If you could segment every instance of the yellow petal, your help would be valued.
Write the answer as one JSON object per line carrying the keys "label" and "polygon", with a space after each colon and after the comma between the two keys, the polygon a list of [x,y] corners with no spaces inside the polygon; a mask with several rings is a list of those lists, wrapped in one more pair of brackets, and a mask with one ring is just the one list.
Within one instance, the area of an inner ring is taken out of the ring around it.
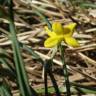
{"label": "yellow petal", "polygon": [[52,37],[57,35],[56,34],[55,32],[51,32],[48,28],[49,27],[45,26],[45,31],[47,32],[48,36]]}
{"label": "yellow petal", "polygon": [[76,25],[76,23],[71,23],[67,25],[64,27],[64,35],[68,36],[72,36],[74,31],[74,29]]}
{"label": "yellow petal", "polygon": [[52,25],[52,28],[53,32],[54,32],[59,35],[59,34],[63,34],[64,29],[63,28],[62,24],[58,22],[54,22]]}
{"label": "yellow petal", "polygon": [[75,39],[72,37],[68,37],[64,38],[66,43],[71,46],[74,47],[79,47],[80,46],[76,39]]}
{"label": "yellow petal", "polygon": [[46,41],[45,39],[44,45],[45,47],[50,48],[56,46],[58,43],[58,38],[56,37],[52,37],[48,38]]}

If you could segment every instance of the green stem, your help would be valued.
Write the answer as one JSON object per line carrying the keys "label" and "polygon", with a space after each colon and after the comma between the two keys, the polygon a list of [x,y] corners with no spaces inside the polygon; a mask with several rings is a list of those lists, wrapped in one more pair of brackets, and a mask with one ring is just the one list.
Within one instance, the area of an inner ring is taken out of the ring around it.
{"label": "green stem", "polygon": [[64,51],[65,51],[62,45],[60,45],[60,48],[61,58],[63,66],[63,70],[65,81],[66,88],[67,94],[67,96],[71,96],[70,85],[68,73],[67,67],[65,61],[64,55]]}

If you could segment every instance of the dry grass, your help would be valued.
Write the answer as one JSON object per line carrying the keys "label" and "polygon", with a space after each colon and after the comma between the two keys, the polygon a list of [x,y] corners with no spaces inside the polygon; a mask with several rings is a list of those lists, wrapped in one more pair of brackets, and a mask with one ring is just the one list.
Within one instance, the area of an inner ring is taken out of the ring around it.
{"label": "dry grass", "polygon": [[[77,23],[76,33],[75,31],[74,37],[77,38],[81,46],[78,48],[73,48],[65,44],[63,45],[66,45],[66,54],[65,52],[67,66],[70,74],[70,81],[72,82],[76,82],[79,84],[87,86],[95,86],[96,88],[96,33],[95,35],[96,29],[96,18],[89,14],[91,12],[90,9],[86,9],[82,10],[81,8],[76,6],[72,6],[71,3],[70,3],[65,0],[67,2],[63,2],[63,0],[61,0],[62,2],[58,0],[32,0],[34,1],[28,0],[14,0],[14,9],[15,19],[15,23],[17,30],[17,34],[18,40],[24,44],[28,45],[28,47],[32,48],[41,58],[45,59],[49,59],[50,57],[50,52],[51,54],[50,48],[46,48],[42,45],[46,37],[46,33],[44,31],[44,26],[46,26],[46,22],[43,22],[41,17],[37,15],[37,10],[42,12],[43,15],[47,17],[50,22],[58,21],[62,23],[64,25],[73,22]],[[38,61],[34,60],[30,54],[24,50],[22,50],[22,55],[24,59],[26,69],[28,73],[30,84],[31,85],[36,89],[43,88],[43,84],[44,82],[42,76],[42,65],[40,65]],[[8,27],[9,22],[5,17],[4,18],[0,18],[1,23],[0,30],[0,54],[2,54],[2,49],[5,49],[7,53],[8,59],[8,61],[14,68],[13,63],[13,53],[11,47],[11,42],[6,36],[9,32],[7,27]],[[62,64],[59,57],[60,55],[58,52],[53,60],[54,63],[53,68],[53,72],[58,84],[59,84],[59,87],[63,86],[64,80],[63,81],[63,76],[61,72],[61,68]],[[17,86],[13,80],[12,82],[12,78],[6,77],[6,79],[9,83],[12,88],[12,93],[13,91],[14,96],[19,96]],[[52,86],[51,81],[50,83],[50,78],[48,78],[48,87]],[[88,95],[81,95],[84,96],[96,96],[95,95]],[[0,7],[4,8],[4,4]],[[7,10],[5,7],[5,11],[7,14]],[[0,65],[0,66],[4,68],[6,67]],[[1,72],[0,72],[1,75],[3,73]],[[5,74],[6,76],[6,71]],[[73,95],[76,96],[78,95]]]}

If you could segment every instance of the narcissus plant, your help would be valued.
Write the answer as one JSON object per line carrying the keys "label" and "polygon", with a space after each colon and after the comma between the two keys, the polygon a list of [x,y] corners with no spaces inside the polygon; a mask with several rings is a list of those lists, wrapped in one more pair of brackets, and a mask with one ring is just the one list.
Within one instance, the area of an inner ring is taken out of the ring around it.
{"label": "narcissus plant", "polygon": [[71,23],[67,25],[66,25],[63,27],[61,23],[57,22],[54,22],[52,25],[52,30],[50,30],[46,25],[45,30],[46,31],[49,37],[45,40],[44,45],[46,47],[50,47],[48,48],[54,47],[59,44],[63,41],[70,46],[75,47],[76,47],[80,46],[78,42],[75,38],[72,37],[73,35],[76,24],[77,23]]}

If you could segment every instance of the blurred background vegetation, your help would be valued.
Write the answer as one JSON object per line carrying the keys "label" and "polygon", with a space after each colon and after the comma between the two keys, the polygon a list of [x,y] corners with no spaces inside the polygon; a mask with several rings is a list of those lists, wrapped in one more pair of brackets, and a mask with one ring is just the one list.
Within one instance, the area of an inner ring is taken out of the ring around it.
{"label": "blurred background vegetation", "polygon": [[[47,24],[51,29],[51,24],[56,21],[61,22],[63,26],[70,23],[71,22],[77,23],[76,31],[73,36],[78,40],[81,46],[78,48],[72,48],[64,43],[62,44],[65,49],[65,63],[67,64],[70,83],[71,89],[71,95],[74,96],[95,96],[96,92],[96,1],[94,0],[0,0],[0,96],[45,96],[49,95],[50,96],[64,96],[67,94],[66,91],[63,71],[62,67],[62,63],[60,57],[60,52],[55,49],[51,48],[45,48],[43,43],[47,36],[44,28]],[[57,51],[52,61],[50,58],[55,51]],[[47,66],[52,63],[52,66]]]}

